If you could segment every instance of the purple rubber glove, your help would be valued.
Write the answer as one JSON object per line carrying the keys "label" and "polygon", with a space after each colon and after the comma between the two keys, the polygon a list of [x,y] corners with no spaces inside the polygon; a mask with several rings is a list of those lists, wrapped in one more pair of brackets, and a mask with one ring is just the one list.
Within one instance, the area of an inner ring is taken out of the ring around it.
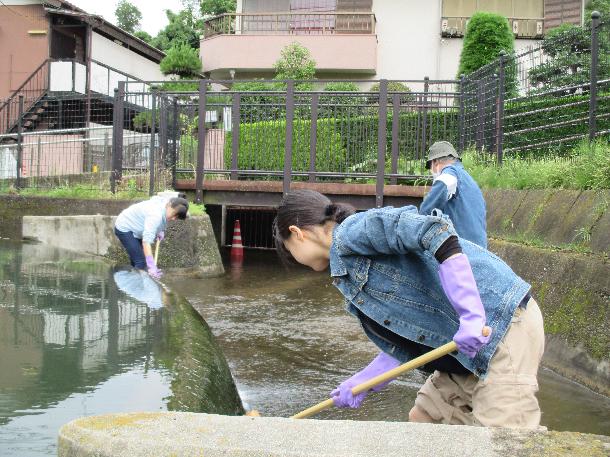
{"label": "purple rubber glove", "polygon": [[491,330],[488,326],[485,330],[488,336],[482,336],[486,322],[486,315],[467,255],[461,254],[443,261],[439,268],[440,281],[447,297],[458,314],[460,323],[459,328],[453,339],[457,345],[458,350],[473,359],[483,345],[487,344],[490,338]]}
{"label": "purple rubber glove", "polygon": [[[369,380],[379,375],[399,366],[400,362],[382,351],[369,365],[362,370],[343,382],[335,389],[331,393],[335,406],[343,408],[345,407],[358,408],[368,393],[368,391],[362,392],[354,396],[351,392],[352,388]],[[391,380],[369,389],[376,392],[384,388]]]}
{"label": "purple rubber glove", "polygon": [[157,235],[157,240],[159,241],[163,241],[165,237],[164,232],[165,231],[160,231]]}
{"label": "purple rubber glove", "polygon": [[148,272],[150,276],[156,279],[158,279],[162,276],[162,272],[157,267],[154,260],[153,256],[150,255],[145,257],[147,266]]}

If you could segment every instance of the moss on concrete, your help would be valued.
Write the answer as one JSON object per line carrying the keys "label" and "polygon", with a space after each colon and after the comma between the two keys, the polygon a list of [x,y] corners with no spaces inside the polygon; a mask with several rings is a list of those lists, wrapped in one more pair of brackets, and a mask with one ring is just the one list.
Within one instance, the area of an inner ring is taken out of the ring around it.
{"label": "moss on concrete", "polygon": [[553,344],[557,340],[566,344],[561,351],[554,351],[548,346],[546,352],[553,355],[550,359],[550,366],[561,373],[587,385],[597,391],[606,394],[610,393],[610,369],[608,365],[610,361],[610,309],[609,305],[610,291],[610,262],[605,258],[600,256],[561,252],[527,246],[494,239],[490,241],[490,249],[495,252],[511,266],[513,270],[532,285],[534,296],[539,303],[543,314],[547,336],[556,336],[551,342],[547,337],[547,343]]}
{"label": "moss on concrete", "polygon": [[556,190],[502,190],[496,189],[484,191],[488,212],[487,219],[489,236],[516,241],[543,247],[557,248],[579,252],[592,252],[606,255],[610,255],[610,190],[592,191]]}
{"label": "moss on concrete", "polygon": [[496,452],[500,455],[509,455],[513,457],[607,457],[610,450],[610,441],[607,437],[571,432],[537,432],[519,431],[504,429],[494,429],[493,438]]}

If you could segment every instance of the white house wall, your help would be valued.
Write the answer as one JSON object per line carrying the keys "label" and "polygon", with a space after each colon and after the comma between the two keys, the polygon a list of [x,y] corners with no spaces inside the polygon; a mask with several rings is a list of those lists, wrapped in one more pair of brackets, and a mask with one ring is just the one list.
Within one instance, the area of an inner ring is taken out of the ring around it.
{"label": "white house wall", "polygon": [[[92,38],[92,58],[100,62],[141,80],[164,80],[169,79],[160,72],[159,64],[152,61],[94,32]],[[111,79],[114,79],[111,75]]]}
{"label": "white house wall", "polygon": [[376,30],[378,38],[377,59],[377,74],[374,78],[397,79],[421,79],[425,76],[435,79],[441,79],[439,60],[440,30],[440,0],[427,1],[415,0],[373,0],[373,10],[376,16]]}

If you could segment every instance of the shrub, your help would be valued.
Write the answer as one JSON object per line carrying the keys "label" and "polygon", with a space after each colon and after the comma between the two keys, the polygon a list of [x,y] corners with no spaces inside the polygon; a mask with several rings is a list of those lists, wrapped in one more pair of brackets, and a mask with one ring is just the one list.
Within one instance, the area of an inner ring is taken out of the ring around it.
{"label": "shrub", "polygon": [[[411,90],[408,86],[403,83],[395,81],[388,81],[388,103],[391,103],[392,97],[391,93],[396,92],[401,93],[400,100],[401,104],[413,101],[415,100],[415,96],[411,94]],[[380,92],[380,83],[376,82],[370,87],[370,92]],[[371,96],[369,99],[369,103],[378,103],[379,97],[375,96]]]}
{"label": "shrub", "polygon": [[312,57],[308,49],[297,42],[293,42],[282,49],[280,57],[273,65],[276,72],[275,79],[280,80],[310,80],[315,77],[316,63]]}
{"label": "shrub", "polygon": [[[263,121],[255,123],[240,125],[238,169],[245,170],[283,171],[285,154],[286,121]],[[330,171],[339,171],[345,162],[345,149],[332,119],[320,119],[317,124],[318,144],[323,144],[325,153],[316,155],[316,169]],[[310,136],[311,122],[307,120],[298,120],[293,123],[293,139],[292,170],[297,171],[305,171],[309,170],[310,148]],[[232,136],[228,134],[225,144],[225,167],[230,169],[231,165]]]}
{"label": "shrub", "polygon": [[463,74],[468,75],[487,64],[496,60],[502,50],[509,56],[514,54],[514,36],[510,27],[507,19],[503,16],[497,14],[485,12],[475,12],[469,20],[465,34],[458,72],[458,77]]}
{"label": "shrub", "polygon": [[[240,102],[240,121],[249,123],[263,121],[268,121],[280,118],[285,116],[285,97],[280,94],[262,94],[266,92],[280,91],[285,90],[276,83],[272,83],[259,80],[245,82],[235,82],[230,90],[241,93]],[[243,92],[261,92],[261,94],[247,94]]]}
{"label": "shrub", "polygon": [[174,74],[180,76],[181,78],[198,77],[202,68],[202,64],[198,54],[197,49],[191,48],[187,43],[182,43],[174,46],[168,50],[166,56],[160,61],[160,69],[163,74]]}
{"label": "shrub", "polygon": [[[588,136],[589,95],[572,95],[559,98],[552,96],[539,96],[525,98],[513,103],[509,103],[505,108],[505,117],[504,130],[505,136],[504,149],[531,147],[520,155],[524,157],[540,155],[542,153],[548,153],[551,149],[554,154],[561,154],[566,152],[580,140],[568,137]],[[598,93],[598,113],[610,112],[610,93]],[[610,130],[610,118],[599,116],[597,122],[597,130]],[[550,145],[542,144],[550,141],[556,141]],[[563,142],[558,142],[563,138],[567,139]],[[537,144],[541,146],[531,148]]]}
{"label": "shrub", "polygon": [[[364,104],[365,100],[362,96],[350,96],[346,94],[339,94],[335,95],[322,95],[320,98],[320,106],[330,108],[340,106],[344,107],[347,106],[355,106]],[[323,89],[326,92],[359,92],[360,90],[356,84],[352,82],[328,82]]]}

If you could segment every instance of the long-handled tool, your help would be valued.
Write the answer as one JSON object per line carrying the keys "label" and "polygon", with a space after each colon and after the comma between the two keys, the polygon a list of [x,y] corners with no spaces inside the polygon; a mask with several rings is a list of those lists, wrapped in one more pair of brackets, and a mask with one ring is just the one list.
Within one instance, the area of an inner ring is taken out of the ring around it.
{"label": "long-handled tool", "polygon": [[[391,380],[411,370],[419,367],[457,350],[457,344],[452,341],[395,368],[373,378],[352,388],[352,394],[355,395],[368,390],[377,385]],[[334,405],[333,399],[330,398],[296,414],[291,418],[298,419],[308,417]]]}
{"label": "long-handled tool", "polygon": [[159,251],[160,241],[158,238],[156,241],[154,256],[155,265],[157,265],[158,261],[158,255]]}

